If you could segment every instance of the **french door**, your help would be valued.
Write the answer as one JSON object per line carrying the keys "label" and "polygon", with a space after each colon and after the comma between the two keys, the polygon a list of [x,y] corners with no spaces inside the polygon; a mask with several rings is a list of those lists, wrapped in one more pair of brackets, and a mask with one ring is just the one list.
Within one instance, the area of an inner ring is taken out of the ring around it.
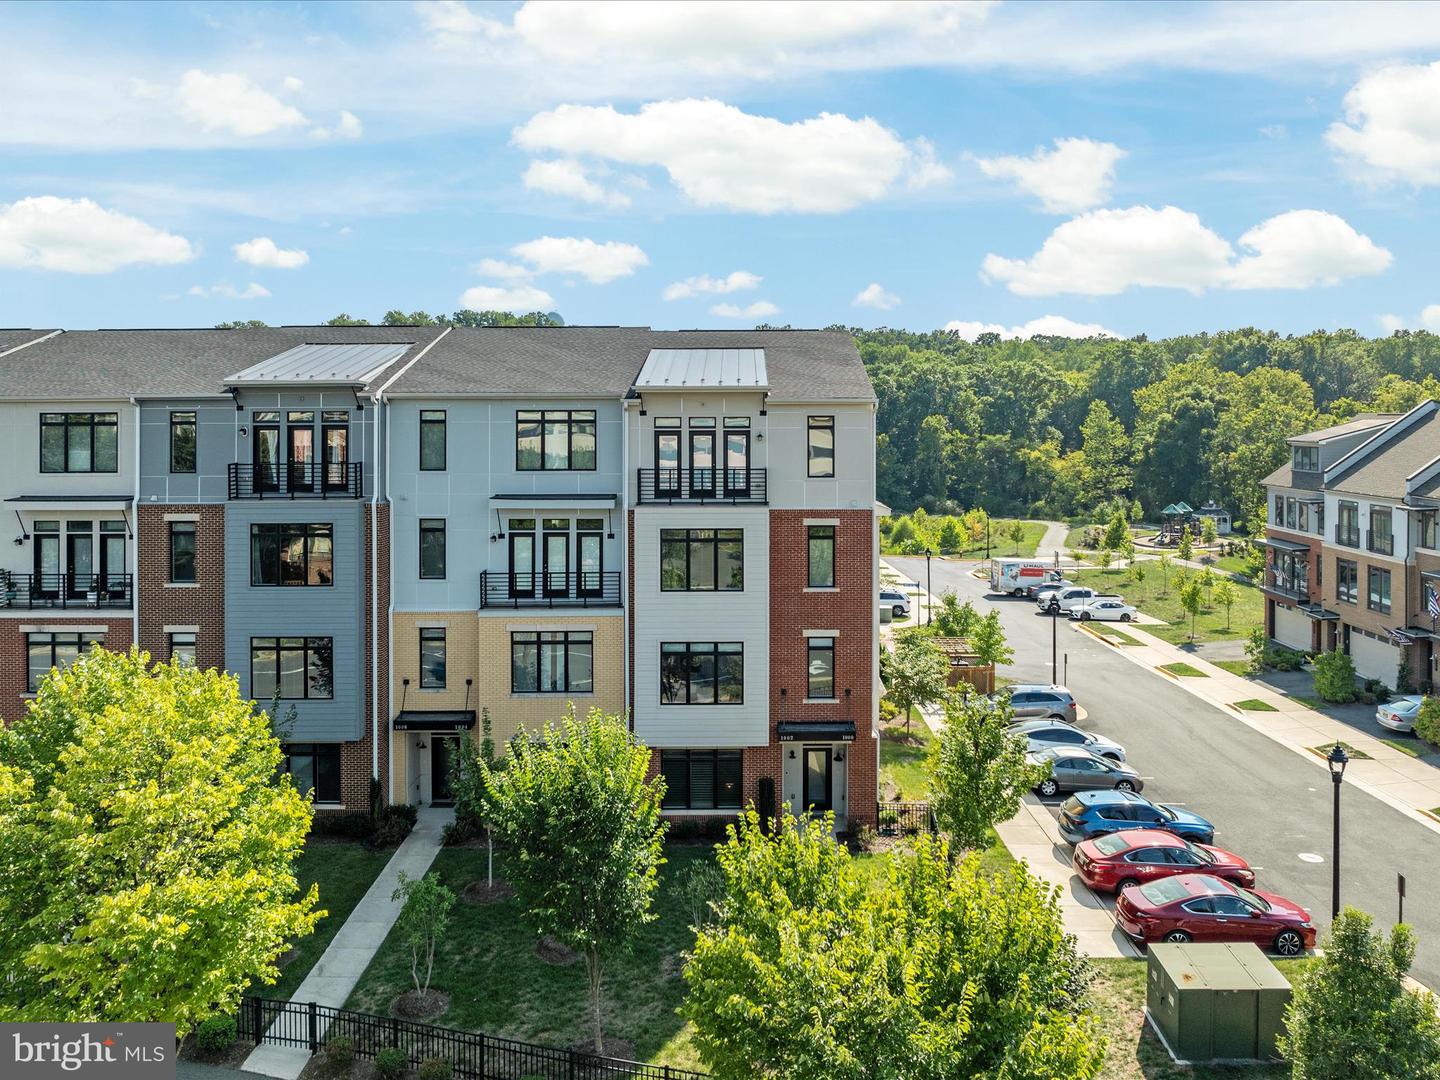
{"label": "french door", "polygon": [[536,560],[535,537],[533,533],[511,531],[509,538],[510,593],[511,597],[534,597],[536,590]]}
{"label": "french door", "polygon": [[253,487],[258,492],[279,491],[280,431],[278,424],[255,425],[253,447]]}
{"label": "french door", "polygon": [[602,532],[579,532],[576,539],[577,549],[577,594],[583,596],[599,596],[603,587]]}
{"label": "french door", "polygon": [[306,423],[302,425],[291,425],[288,429],[288,451],[289,491],[313,491],[313,471],[315,452],[313,425]]}
{"label": "french door", "polygon": [[569,546],[570,537],[568,530],[566,532],[548,531],[543,534],[544,554],[544,596],[564,596],[568,594]]}
{"label": "french door", "polygon": [[741,431],[729,431],[724,434],[725,444],[725,463],[724,486],[726,495],[735,496],[749,495],[750,481],[749,453],[750,449],[749,433]]}
{"label": "french door", "polygon": [[690,495],[714,495],[716,491],[715,433],[711,431],[691,431],[690,436]]}
{"label": "french door", "polygon": [[676,431],[657,431],[655,435],[655,486],[657,495],[679,495],[681,490],[680,461],[680,433]]}
{"label": "french door", "polygon": [[73,599],[84,599],[95,583],[94,541],[88,522],[84,523],[86,532],[69,531],[71,527],[79,523],[71,522],[67,524],[66,549],[66,572],[68,576],[68,596]]}
{"label": "french door", "polygon": [[347,486],[348,440],[348,425],[334,424],[322,425],[323,484],[326,491],[345,490]]}

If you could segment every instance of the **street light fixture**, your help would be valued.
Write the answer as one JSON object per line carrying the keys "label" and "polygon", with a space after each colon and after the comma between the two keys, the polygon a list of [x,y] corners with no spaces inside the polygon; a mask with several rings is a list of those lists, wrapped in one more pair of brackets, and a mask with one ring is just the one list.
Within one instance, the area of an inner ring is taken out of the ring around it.
{"label": "street light fixture", "polygon": [[1332,862],[1332,921],[1338,918],[1340,910],[1340,790],[1345,769],[1349,758],[1342,744],[1338,740],[1326,758],[1332,779],[1334,792]]}
{"label": "street light fixture", "polygon": [[931,585],[931,562],[932,550],[928,548],[925,550],[927,575],[926,594],[926,625],[929,626],[932,620],[933,600],[933,593]]}

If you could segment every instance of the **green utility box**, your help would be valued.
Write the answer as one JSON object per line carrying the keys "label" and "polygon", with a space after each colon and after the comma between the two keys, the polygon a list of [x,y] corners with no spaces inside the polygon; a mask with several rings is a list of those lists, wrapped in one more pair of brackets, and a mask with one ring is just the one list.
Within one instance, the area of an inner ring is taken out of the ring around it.
{"label": "green utility box", "polygon": [[1148,1021],[1177,1063],[1278,1059],[1277,1039],[1283,1030],[1284,1012],[1291,995],[1291,985],[1255,944],[1249,942],[1232,944],[1152,944],[1149,948],[1146,1013]]}

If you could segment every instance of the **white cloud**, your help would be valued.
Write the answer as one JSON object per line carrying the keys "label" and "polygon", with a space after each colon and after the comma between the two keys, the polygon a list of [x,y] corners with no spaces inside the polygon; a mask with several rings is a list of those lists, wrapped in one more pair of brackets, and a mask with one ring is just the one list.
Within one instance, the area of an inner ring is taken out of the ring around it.
{"label": "white cloud", "polygon": [[1009,156],[975,159],[987,177],[1013,180],[1020,189],[1039,198],[1043,209],[1052,213],[1074,213],[1101,205],[1108,200],[1116,163],[1127,154],[1115,144],[1082,138],[1057,138],[1054,150],[1038,149],[1029,157]]}
{"label": "white cloud", "polygon": [[309,260],[308,252],[300,249],[281,249],[268,237],[258,237],[251,240],[233,245],[233,250],[237,261],[258,267],[278,269],[293,269],[307,264]]}
{"label": "white cloud", "polygon": [[1201,223],[1198,215],[1172,207],[1136,207],[1088,212],[1059,225],[1030,259],[1011,259],[989,253],[982,262],[982,279],[1006,284],[1011,291],[1025,296],[1062,294],[1113,295],[1135,286],[1178,288],[1198,294],[1208,288],[1303,288],[1382,271],[1391,261],[1390,254],[1331,213],[1309,210],[1291,211],[1264,221],[1240,237],[1240,245],[1252,253],[1237,259],[1230,243]]}
{"label": "white cloud", "polygon": [[649,262],[645,252],[635,245],[611,241],[602,244],[586,238],[545,236],[513,246],[510,253],[530,265],[534,273],[561,273],[578,275],[595,284],[603,284],[631,274]]}
{"label": "white cloud", "polygon": [[363,125],[357,116],[346,110],[342,110],[339,115],[339,120],[334,128],[325,128],[318,125],[311,130],[311,135],[320,140],[337,139],[359,139],[363,134]]}
{"label": "white cloud", "polygon": [[135,217],[107,209],[90,200],[43,196],[24,198],[10,204],[0,204],[0,268],[33,268],[79,273],[107,273],[129,265],[185,263],[195,257],[195,251],[184,237],[158,229]]}
{"label": "white cloud", "polygon": [[1101,325],[1092,323],[1079,323],[1059,315],[1046,315],[1031,320],[1019,326],[1006,327],[1000,324],[983,323],[976,321],[952,321],[945,324],[944,330],[956,332],[960,337],[973,342],[982,333],[996,333],[1003,339],[1027,339],[1034,336],[1051,336],[1073,338],[1085,338],[1102,336],[1117,337],[1121,335]]}
{"label": "white cloud", "polygon": [[234,73],[213,74],[193,68],[183,74],[176,92],[179,112],[183,118],[207,131],[224,131],[244,137],[261,136],[307,124],[304,114],[258,86],[245,76]]}
{"label": "white cloud", "polygon": [[189,295],[204,298],[215,298],[239,301],[266,298],[271,295],[268,289],[257,283],[251,282],[242,290],[228,283],[220,283],[209,287],[197,285],[191,287],[187,290]]}
{"label": "white cloud", "polygon": [[1387,335],[1403,329],[1423,329],[1440,334],[1440,303],[1425,306],[1417,317],[1409,318],[1393,314],[1383,314],[1378,317],[1378,321]]}
{"label": "white cloud", "polygon": [[882,197],[908,169],[924,184],[939,179],[939,166],[928,143],[908,143],[875,120],[828,113],[793,123],[750,114],[717,100],[684,99],[648,103],[634,113],[622,113],[610,106],[565,105],[536,115],[514,131],[514,142],[526,150],[590,156],[629,165],[663,167],[676,185],[695,204],[753,212],[839,212]]}
{"label": "white cloud", "polygon": [[467,289],[460,298],[461,307],[477,311],[492,310],[525,313],[532,311],[553,309],[555,303],[554,298],[544,290],[527,283],[508,286],[479,285]]}
{"label": "white cloud", "polygon": [[889,292],[879,283],[875,282],[860,291],[851,301],[854,306],[874,308],[881,310],[888,310],[895,307],[901,303],[901,298],[897,295]]}
{"label": "white cloud", "polygon": [[703,274],[672,283],[664,289],[663,298],[668,301],[693,298],[703,294],[725,294],[757,288],[764,279],[748,271],[738,270],[732,272],[723,278],[714,278]]}
{"label": "white cloud", "polygon": [[747,319],[760,318],[778,314],[780,309],[773,303],[763,300],[758,300],[742,308],[736,304],[724,303],[713,306],[710,310],[712,314],[718,317],[730,319]]}
{"label": "white cloud", "polygon": [[522,279],[532,276],[534,272],[530,267],[491,258],[483,258],[473,268],[474,272],[482,276],[511,280]]}
{"label": "white cloud", "polygon": [[522,179],[526,188],[574,198],[587,203],[623,207],[630,205],[630,198],[625,193],[609,190],[591,178],[585,165],[574,159],[532,160]]}
{"label": "white cloud", "polygon": [[1275,123],[1262,126],[1258,130],[1259,134],[1267,139],[1280,140],[1288,137],[1288,129],[1286,125],[1281,123]]}
{"label": "white cloud", "polygon": [[1326,131],[1326,142],[1346,157],[1359,177],[1375,182],[1399,180],[1416,185],[1440,185],[1440,60],[1430,64],[1394,64],[1361,78],[1344,97],[1346,123],[1336,122]]}

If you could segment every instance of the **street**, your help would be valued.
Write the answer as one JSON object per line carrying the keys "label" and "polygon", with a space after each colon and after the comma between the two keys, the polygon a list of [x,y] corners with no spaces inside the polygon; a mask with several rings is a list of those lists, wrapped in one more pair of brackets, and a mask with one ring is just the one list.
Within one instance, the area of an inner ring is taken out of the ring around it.
{"label": "street", "polygon": [[[1165,679],[1130,662],[1062,618],[1056,628],[1061,676],[1090,717],[1081,725],[1124,744],[1131,764],[1146,778],[1145,795],[1157,801],[1182,805],[1216,823],[1216,845],[1239,853],[1257,869],[1259,890],[1280,894],[1309,908],[1323,936],[1329,925],[1331,903],[1332,783],[1320,758],[1313,764]],[[1341,902],[1365,909],[1387,930],[1396,919],[1396,873],[1407,877],[1406,917],[1420,939],[1412,975],[1430,987],[1440,986],[1440,913],[1434,899],[1440,892],[1440,835],[1348,783],[1342,790]],[[936,597],[949,588],[984,612],[997,606],[1016,659],[1003,673],[1021,682],[1051,682],[1052,618],[1039,612],[1033,601],[987,595],[987,582],[970,574],[977,564],[932,560],[931,577]],[[885,561],[925,588],[925,559],[889,557]]]}

